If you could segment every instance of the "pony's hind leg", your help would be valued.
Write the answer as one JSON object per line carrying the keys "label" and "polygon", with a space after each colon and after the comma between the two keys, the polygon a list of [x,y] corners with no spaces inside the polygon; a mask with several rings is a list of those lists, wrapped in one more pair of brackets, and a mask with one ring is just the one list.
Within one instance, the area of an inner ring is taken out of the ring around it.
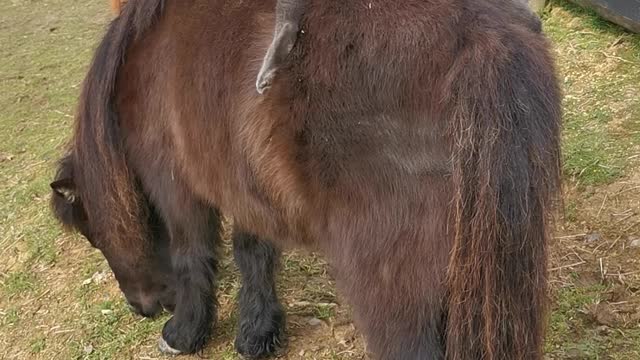
{"label": "pony's hind leg", "polygon": [[165,324],[159,344],[161,351],[172,354],[197,352],[203,348],[210,335],[212,325],[217,315],[217,306],[214,287],[217,268],[217,246],[220,241],[221,220],[218,212],[195,198],[181,183],[179,179],[157,177],[151,194],[158,211],[165,221],[170,237],[170,251],[175,281],[176,301],[173,317]]}
{"label": "pony's hind leg", "polygon": [[[442,303],[443,299],[437,299],[433,296],[412,298],[412,293],[401,291],[390,291],[368,292],[363,288],[361,292],[353,301],[358,322],[367,339],[367,348],[381,360],[445,360],[444,336],[445,315]],[[444,299],[445,293],[440,294]]]}
{"label": "pony's hind leg", "polygon": [[[404,231],[371,223],[356,236],[343,242],[330,257],[337,271],[337,283],[353,307],[355,321],[367,340],[367,348],[379,360],[445,360],[445,340],[443,335],[446,327],[447,288],[444,282],[449,249],[448,238],[442,235],[446,230],[446,223],[440,220],[437,209],[446,205],[446,198],[438,199],[434,197],[424,197],[431,210],[407,214],[422,221]],[[340,229],[348,229],[350,217],[341,215],[338,225]],[[432,181],[431,185],[434,194],[447,194],[439,184]]]}
{"label": "pony's hind leg", "polygon": [[268,243],[254,236],[234,228],[233,243],[235,260],[242,276],[242,286],[239,299],[239,326],[235,344],[238,352],[248,358],[258,358],[275,355],[285,343],[285,313],[277,297],[275,282],[275,273],[279,260],[280,252]]}

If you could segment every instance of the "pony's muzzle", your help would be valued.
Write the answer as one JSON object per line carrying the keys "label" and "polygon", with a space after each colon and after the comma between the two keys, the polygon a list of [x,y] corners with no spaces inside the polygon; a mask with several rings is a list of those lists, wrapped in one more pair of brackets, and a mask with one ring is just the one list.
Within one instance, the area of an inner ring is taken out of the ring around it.
{"label": "pony's muzzle", "polygon": [[163,307],[158,301],[154,302],[141,303],[141,302],[127,300],[130,310],[135,313],[142,316],[151,318],[157,316],[163,309]]}

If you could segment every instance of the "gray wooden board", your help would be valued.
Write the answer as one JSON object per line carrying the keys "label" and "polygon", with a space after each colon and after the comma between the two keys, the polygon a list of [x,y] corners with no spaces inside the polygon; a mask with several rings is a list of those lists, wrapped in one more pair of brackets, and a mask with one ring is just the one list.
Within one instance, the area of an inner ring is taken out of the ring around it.
{"label": "gray wooden board", "polygon": [[640,33],[640,0],[569,0],[584,7],[591,8],[604,18],[612,22],[622,26],[634,32]]}

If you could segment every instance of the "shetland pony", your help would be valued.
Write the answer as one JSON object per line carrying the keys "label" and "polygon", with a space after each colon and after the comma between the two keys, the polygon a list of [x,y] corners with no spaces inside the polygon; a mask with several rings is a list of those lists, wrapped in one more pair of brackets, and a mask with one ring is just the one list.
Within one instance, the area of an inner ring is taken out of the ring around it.
{"label": "shetland pony", "polygon": [[560,94],[548,43],[535,16],[520,2],[493,0],[310,0],[301,22],[303,31],[265,96],[256,93],[255,78],[272,37],[275,1],[195,0],[188,1],[136,0],[126,5],[101,42],[83,86],[73,138],[54,183],[54,208],[62,222],[81,231],[106,257],[128,301],[152,312],[167,303],[176,308],[162,331],[161,349],[172,353],[197,351],[204,346],[216,317],[215,284],[221,213],[234,218],[234,251],[243,277],[237,350],[249,357],[269,356],[284,342],[284,314],[275,294],[274,268],[280,247],[301,246],[322,252],[334,268],[339,288],[353,306],[355,321],[367,339],[369,350],[379,359],[541,359],[545,324],[547,243],[551,226],[550,213],[560,185]]}

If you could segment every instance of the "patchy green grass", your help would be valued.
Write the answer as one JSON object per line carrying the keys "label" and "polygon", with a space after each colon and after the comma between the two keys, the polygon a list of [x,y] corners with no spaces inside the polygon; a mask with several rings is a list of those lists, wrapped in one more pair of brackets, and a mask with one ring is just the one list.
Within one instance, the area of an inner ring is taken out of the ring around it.
{"label": "patchy green grass", "polygon": [[[48,212],[49,180],[71,130],[74,109],[80,85],[95,46],[110,16],[106,2],[84,0],[72,2],[59,0],[0,0],[0,184],[0,301],[0,358],[35,359],[91,359],[158,358],[155,343],[167,316],[147,320],[131,315],[101,255],[79,236],[63,234]],[[640,254],[626,248],[627,237],[639,234],[635,222],[640,220],[630,209],[638,208],[639,192],[633,191],[640,168],[640,37],[627,32],[563,0],[554,0],[543,14],[545,30],[555,45],[559,70],[566,95],[564,145],[566,181],[572,191],[566,200],[565,222],[561,228],[576,234],[602,228],[606,243],[586,245],[580,240],[566,240],[554,245],[552,256],[553,305],[546,350],[551,359],[640,359],[640,331],[624,304],[638,304],[639,279],[632,274],[640,270]],[[345,359],[363,356],[362,340],[351,331],[349,310],[338,298],[324,262],[318,256],[294,254],[284,256],[282,274],[278,287],[289,316],[289,358]],[[220,280],[220,316],[213,341],[202,356],[226,360],[237,358],[232,346],[236,317],[235,300],[239,287],[235,269],[227,255]],[[614,323],[605,326],[599,312],[599,303],[614,307]],[[626,294],[620,299],[612,299],[610,293],[623,282]],[[580,274],[601,273],[601,280],[582,282]],[[308,325],[309,318],[321,318],[323,325],[311,329]]]}
{"label": "patchy green grass", "polygon": [[46,347],[46,338],[42,337],[40,337],[32,340],[30,346],[30,350],[33,354],[37,354],[43,351]]}
{"label": "patchy green grass", "polygon": [[640,353],[640,329],[634,328],[624,330],[603,324],[609,321],[613,324],[615,320],[607,319],[608,313],[599,308],[599,304],[605,304],[612,288],[599,284],[588,286],[569,286],[558,289],[555,294],[555,308],[550,318],[549,329],[549,336],[547,340],[546,349],[548,355],[558,359],[636,359]]}
{"label": "patchy green grass", "polygon": [[571,353],[577,347],[589,348],[593,345],[589,339],[585,342],[576,344],[567,340],[572,338],[573,332],[583,327],[582,324],[584,312],[588,305],[597,304],[600,300],[601,294],[603,290],[603,286],[598,285],[587,287],[578,287],[570,286],[558,289],[556,293],[555,304],[555,309],[551,316],[549,327],[550,331],[550,337],[547,343],[547,352]]}
{"label": "patchy green grass", "polygon": [[3,312],[2,313],[0,319],[0,326],[4,328],[9,328],[14,326],[18,324],[20,318],[19,313],[19,311],[15,308],[10,308]]}
{"label": "patchy green grass", "polygon": [[321,320],[328,320],[332,318],[333,318],[334,314],[332,306],[331,305],[333,304],[317,304],[314,309],[313,313],[314,313],[315,317]]}
{"label": "patchy green grass", "polygon": [[[635,224],[639,219],[631,209],[637,208],[640,191],[633,191],[638,184],[640,165],[640,36],[629,33],[599,17],[592,12],[578,7],[564,0],[554,0],[547,8],[543,16],[545,31],[555,44],[558,66],[565,94],[564,107],[564,170],[569,190],[566,195],[563,227],[572,234],[599,231],[603,237],[599,242],[585,243],[581,236],[558,241],[554,246],[552,279],[557,286],[552,291],[553,305],[546,347],[547,356],[554,359],[640,359],[640,326],[637,321],[622,317],[640,301],[635,290],[640,280],[633,273],[639,270],[638,254],[627,248],[624,240],[634,236]],[[607,276],[607,268],[625,269],[618,272],[630,274],[619,277]],[[620,286],[625,289],[619,299],[612,298],[611,290]],[[585,282],[584,277],[596,278]]]}
{"label": "patchy green grass", "polygon": [[110,299],[96,303],[84,303],[84,311],[87,315],[81,322],[80,326],[84,328],[82,340],[71,342],[72,351],[70,352],[72,357],[83,357],[87,359],[103,359],[112,358],[118,354],[131,354],[138,347],[146,343],[148,338],[159,335],[164,321],[168,320],[167,315],[155,320],[143,319],[137,319],[131,322],[131,313],[123,300]]}
{"label": "patchy green grass", "polygon": [[640,101],[637,96],[640,91],[640,36],[629,33],[593,14],[563,0],[551,2],[544,15],[544,30],[556,44],[559,70],[563,80],[565,93],[564,122],[565,130],[564,153],[565,174],[573,181],[586,185],[606,184],[622,177],[631,163],[628,158],[640,145],[639,121],[640,117]]}
{"label": "patchy green grass", "polygon": [[20,271],[22,272],[16,272],[10,273],[4,281],[2,288],[3,291],[6,296],[11,297],[30,291],[34,290],[37,286],[35,277],[30,273]]}

